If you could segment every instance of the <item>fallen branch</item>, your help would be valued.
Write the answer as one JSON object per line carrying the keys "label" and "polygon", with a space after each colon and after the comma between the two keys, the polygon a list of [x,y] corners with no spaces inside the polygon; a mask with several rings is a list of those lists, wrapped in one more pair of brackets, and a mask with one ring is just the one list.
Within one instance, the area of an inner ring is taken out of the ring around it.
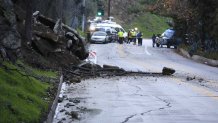
{"label": "fallen branch", "polygon": [[91,71],[91,69],[82,67],[77,66],[73,65],[72,66],[73,69],[78,69],[87,71]]}
{"label": "fallen branch", "polygon": [[137,71],[139,72],[131,71],[127,71],[126,74],[132,74],[145,75],[152,75],[150,76],[155,75],[163,75],[163,73],[153,72],[145,72]]}

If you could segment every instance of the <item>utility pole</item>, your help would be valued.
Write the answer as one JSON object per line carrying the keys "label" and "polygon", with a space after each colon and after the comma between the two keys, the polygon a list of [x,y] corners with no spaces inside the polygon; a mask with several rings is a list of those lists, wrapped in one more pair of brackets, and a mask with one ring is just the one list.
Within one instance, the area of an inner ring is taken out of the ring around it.
{"label": "utility pole", "polygon": [[83,0],[83,12],[82,25],[82,32],[86,31],[85,30],[85,8],[86,0]]}
{"label": "utility pole", "polygon": [[110,10],[111,4],[111,0],[108,0],[108,20],[110,16]]}

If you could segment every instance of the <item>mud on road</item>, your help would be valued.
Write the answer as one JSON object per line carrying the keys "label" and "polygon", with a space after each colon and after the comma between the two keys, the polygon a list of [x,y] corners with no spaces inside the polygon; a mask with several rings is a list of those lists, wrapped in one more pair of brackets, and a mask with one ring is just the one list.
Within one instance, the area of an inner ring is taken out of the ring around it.
{"label": "mud on road", "polygon": [[178,55],[171,49],[164,48],[160,49],[153,48],[148,44],[148,40],[146,40],[146,44],[141,47],[123,44],[123,46],[116,44],[98,45],[90,46],[98,49],[98,64],[102,65],[107,64],[115,66],[123,67],[125,70],[118,68],[117,69],[113,68],[109,73],[130,71],[156,71],[161,73],[161,69],[167,65],[176,69],[176,73],[170,76],[137,76],[133,75],[129,76],[108,77],[103,74],[98,75],[103,78],[94,78],[86,80],[83,80],[79,83],[74,83],[64,84],[59,104],[58,105],[54,119],[55,123],[61,122],[98,123],[143,123],[147,122],[158,123],[166,123],[170,122],[183,123],[181,122],[193,123],[218,122],[217,114],[218,102],[217,69],[188,60]]}

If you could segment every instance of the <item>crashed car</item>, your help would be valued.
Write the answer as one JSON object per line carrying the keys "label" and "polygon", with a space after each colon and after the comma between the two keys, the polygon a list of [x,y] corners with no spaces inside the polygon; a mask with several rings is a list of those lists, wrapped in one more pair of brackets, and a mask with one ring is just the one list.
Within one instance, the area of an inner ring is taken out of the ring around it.
{"label": "crashed car", "polygon": [[164,31],[165,32],[158,36],[157,37],[155,41],[157,47],[159,47],[159,46],[163,47],[163,45],[166,45],[168,49],[169,48],[172,46],[174,46],[174,48],[177,48],[178,43],[176,39],[175,38],[175,30],[173,29],[168,29]]}

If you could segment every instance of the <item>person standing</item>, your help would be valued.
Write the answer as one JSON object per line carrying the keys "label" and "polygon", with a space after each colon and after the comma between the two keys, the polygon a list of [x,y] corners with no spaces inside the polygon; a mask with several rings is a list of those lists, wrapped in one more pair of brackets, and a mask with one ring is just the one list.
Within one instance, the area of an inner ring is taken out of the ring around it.
{"label": "person standing", "polygon": [[118,33],[118,37],[119,39],[118,40],[120,44],[123,44],[124,36],[123,35],[124,33],[120,30]]}
{"label": "person standing", "polygon": [[135,46],[136,44],[136,32],[137,31],[133,30],[132,35],[132,41]]}
{"label": "person standing", "polygon": [[128,33],[128,39],[127,44],[130,44],[131,40],[131,30],[129,30]]}
{"label": "person standing", "polygon": [[153,34],[152,39],[152,45],[154,48],[156,37],[156,36],[157,35]]}
{"label": "person standing", "polygon": [[138,34],[137,32],[138,45],[139,46],[143,45],[142,44],[142,38],[143,34],[140,30]]}

